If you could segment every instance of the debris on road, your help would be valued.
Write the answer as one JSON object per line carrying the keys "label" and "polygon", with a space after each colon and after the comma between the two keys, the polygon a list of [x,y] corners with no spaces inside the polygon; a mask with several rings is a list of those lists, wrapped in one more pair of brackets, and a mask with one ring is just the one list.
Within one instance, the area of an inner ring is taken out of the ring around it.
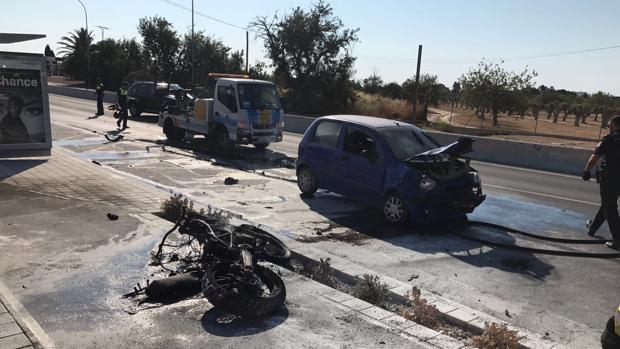
{"label": "debris on road", "polygon": [[418,274],[413,274],[409,277],[408,281],[411,281],[420,277],[419,276]]}
{"label": "debris on road", "polygon": [[225,185],[234,185],[238,183],[239,181],[239,180],[232,177],[227,177],[224,182]]}
{"label": "debris on road", "polygon": [[510,318],[512,318],[512,317],[508,309],[505,310],[505,315]]}
{"label": "debris on road", "polygon": [[108,140],[110,142],[117,142],[123,139],[125,137],[121,134],[117,134],[115,135],[107,133],[104,135],[107,141]]}
{"label": "debris on road", "polygon": [[112,221],[114,221],[118,220],[119,216],[115,214],[109,213],[108,212],[107,217],[108,219]]}
{"label": "debris on road", "polygon": [[95,160],[92,160],[91,162],[99,166],[102,166],[101,163]]}

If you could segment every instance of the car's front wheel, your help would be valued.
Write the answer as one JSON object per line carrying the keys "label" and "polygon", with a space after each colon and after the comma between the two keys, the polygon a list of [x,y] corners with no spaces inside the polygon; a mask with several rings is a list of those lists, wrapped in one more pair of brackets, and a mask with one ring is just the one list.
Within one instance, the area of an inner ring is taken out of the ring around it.
{"label": "car's front wheel", "polygon": [[129,111],[132,117],[136,117],[136,118],[140,116],[142,112],[139,110],[137,105],[135,104],[137,103],[131,103],[129,107]]}
{"label": "car's front wheel", "polygon": [[302,166],[298,171],[297,176],[297,180],[299,188],[303,194],[307,195],[311,195],[316,192],[318,188],[315,177],[312,171],[306,166]]}
{"label": "car's front wheel", "polygon": [[386,196],[383,206],[383,211],[384,217],[389,223],[396,224],[403,224],[407,221],[409,214],[403,198],[400,194],[396,192],[392,192]]}

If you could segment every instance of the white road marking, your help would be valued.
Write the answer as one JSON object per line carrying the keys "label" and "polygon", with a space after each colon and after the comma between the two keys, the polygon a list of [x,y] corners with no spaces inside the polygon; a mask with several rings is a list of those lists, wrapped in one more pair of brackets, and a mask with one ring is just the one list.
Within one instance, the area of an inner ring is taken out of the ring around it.
{"label": "white road marking", "polygon": [[548,194],[538,193],[530,191],[523,190],[517,189],[501,186],[487,184],[483,184],[483,187],[487,187],[506,190],[511,191],[527,194],[538,196],[568,201],[595,206],[600,206],[600,203],[596,203],[575,199],[558,196]]}

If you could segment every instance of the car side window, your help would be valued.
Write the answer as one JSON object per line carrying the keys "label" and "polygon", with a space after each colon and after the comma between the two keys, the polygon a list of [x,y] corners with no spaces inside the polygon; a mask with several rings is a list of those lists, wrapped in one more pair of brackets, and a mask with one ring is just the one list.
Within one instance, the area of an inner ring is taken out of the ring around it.
{"label": "car side window", "polygon": [[378,146],[375,138],[366,132],[355,128],[348,127],[347,130],[344,141],[344,149],[346,152],[361,156],[377,161],[383,161],[383,155]]}
{"label": "car side window", "polygon": [[338,122],[323,121],[317,126],[314,137],[313,141],[332,147],[337,147],[338,143],[338,138],[341,130],[341,126]]}
{"label": "car side window", "polygon": [[227,86],[218,86],[217,97],[220,102],[226,106],[226,108],[233,112],[237,111],[235,95],[235,91],[233,87]]}

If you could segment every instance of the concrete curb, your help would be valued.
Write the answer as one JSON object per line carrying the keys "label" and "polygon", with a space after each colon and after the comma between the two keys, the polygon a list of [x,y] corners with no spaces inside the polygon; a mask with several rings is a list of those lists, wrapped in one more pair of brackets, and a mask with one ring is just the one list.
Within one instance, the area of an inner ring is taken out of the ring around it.
{"label": "concrete curb", "polygon": [[55,348],[51,340],[36,321],[26,310],[7,287],[0,280],[0,301],[4,306],[34,347],[38,349],[51,349]]}

